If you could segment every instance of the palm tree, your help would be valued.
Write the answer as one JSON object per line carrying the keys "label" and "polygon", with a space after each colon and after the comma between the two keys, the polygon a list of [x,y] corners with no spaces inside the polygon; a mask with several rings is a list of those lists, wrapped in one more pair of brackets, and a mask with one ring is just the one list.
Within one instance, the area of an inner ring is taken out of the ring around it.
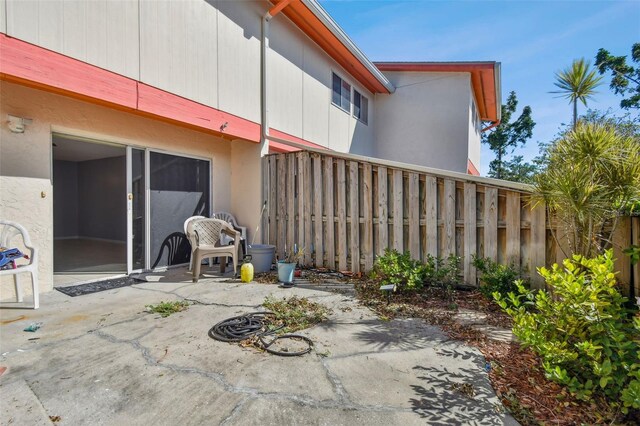
{"label": "palm tree", "polygon": [[564,70],[556,72],[555,76],[557,81],[553,84],[561,90],[550,92],[561,94],[573,104],[573,126],[575,129],[577,122],[577,105],[578,99],[587,107],[587,100],[591,98],[596,93],[595,88],[601,84],[603,77],[597,75],[597,69],[590,69],[590,62],[582,58],[573,61],[572,65]]}

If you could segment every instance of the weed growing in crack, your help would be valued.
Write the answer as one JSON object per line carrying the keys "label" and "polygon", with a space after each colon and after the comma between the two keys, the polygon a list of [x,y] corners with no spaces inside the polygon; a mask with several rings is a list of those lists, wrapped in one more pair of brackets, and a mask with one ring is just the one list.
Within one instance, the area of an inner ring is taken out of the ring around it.
{"label": "weed growing in crack", "polygon": [[162,301],[155,305],[146,305],[146,310],[151,313],[156,313],[160,314],[163,318],[167,317],[172,314],[186,310],[190,304],[189,302],[185,301],[180,301],[166,302]]}

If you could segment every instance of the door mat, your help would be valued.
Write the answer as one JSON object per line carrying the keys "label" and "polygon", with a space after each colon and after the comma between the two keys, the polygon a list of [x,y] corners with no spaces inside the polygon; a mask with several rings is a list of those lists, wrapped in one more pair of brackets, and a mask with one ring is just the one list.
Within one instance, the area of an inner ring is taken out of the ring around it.
{"label": "door mat", "polygon": [[147,281],[131,277],[121,277],[77,285],[75,286],[59,287],[55,287],[55,289],[69,296],[75,297],[100,292],[123,287],[130,286],[134,284],[142,283]]}

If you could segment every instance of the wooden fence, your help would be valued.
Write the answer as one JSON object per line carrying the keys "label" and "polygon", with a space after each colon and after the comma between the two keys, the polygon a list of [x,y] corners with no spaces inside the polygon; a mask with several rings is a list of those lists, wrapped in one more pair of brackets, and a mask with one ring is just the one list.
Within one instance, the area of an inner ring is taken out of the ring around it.
{"label": "wooden fence", "polygon": [[[531,277],[533,285],[542,286],[541,280],[534,268],[557,261],[561,256],[547,227],[544,205],[533,207],[530,202],[530,193],[525,185],[385,161],[373,161],[353,155],[311,151],[300,151],[291,153],[267,155],[263,161],[264,196],[268,204],[263,226],[265,240],[276,246],[276,254],[281,258],[296,245],[305,249],[303,264],[358,273],[371,270],[376,256],[391,248],[410,253],[413,258],[425,260],[428,254],[445,258],[453,254],[462,257],[464,282],[470,285],[477,285],[477,274],[470,261],[473,255],[491,258],[501,263],[514,264]],[[636,222],[636,241],[640,222]],[[629,264],[629,279],[633,273]],[[637,286],[638,274],[636,269],[635,278]]]}

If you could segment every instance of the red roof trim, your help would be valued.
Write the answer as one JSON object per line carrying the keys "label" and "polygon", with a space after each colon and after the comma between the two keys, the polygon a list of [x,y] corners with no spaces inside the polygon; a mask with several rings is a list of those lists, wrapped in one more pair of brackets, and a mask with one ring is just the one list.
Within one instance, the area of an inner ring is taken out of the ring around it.
{"label": "red roof trim", "polygon": [[480,176],[480,173],[473,163],[469,158],[468,160],[467,173],[471,175],[478,176]]}
{"label": "red roof trim", "polygon": [[[314,148],[328,150],[328,148],[300,138],[278,130],[276,129],[270,128],[270,134],[275,137],[280,139],[289,140],[296,143]],[[298,151],[301,150],[295,147],[274,141],[269,141],[269,153],[285,153]]]}
{"label": "red roof trim", "polygon": [[168,122],[229,139],[241,138],[253,142],[260,142],[260,124],[210,107],[86,63],[5,35],[0,33],[0,79],[101,105]]}

